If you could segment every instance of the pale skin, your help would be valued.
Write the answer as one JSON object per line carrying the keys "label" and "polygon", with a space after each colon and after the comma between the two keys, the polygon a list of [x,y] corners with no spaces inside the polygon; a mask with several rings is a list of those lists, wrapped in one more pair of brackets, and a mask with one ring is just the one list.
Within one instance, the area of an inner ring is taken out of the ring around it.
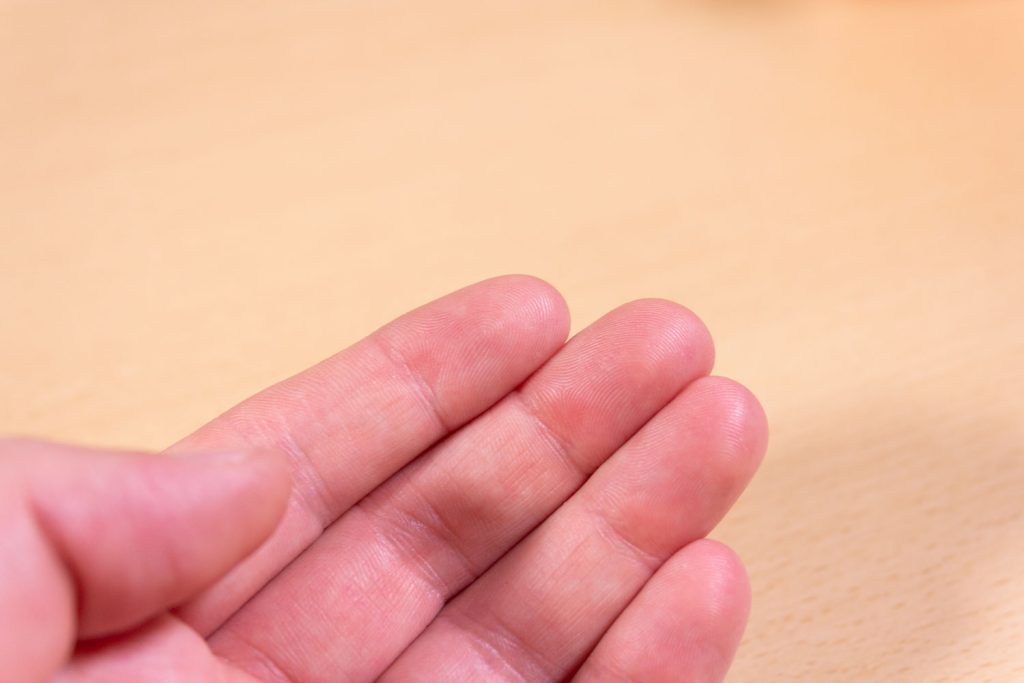
{"label": "pale skin", "polygon": [[567,306],[555,290],[533,277],[507,276],[473,285],[411,312],[322,363],[245,401],[161,454],[124,454],[25,440],[0,442],[0,669],[6,682],[192,681],[302,683],[325,681],[721,681],[746,623],[750,600],[746,572],[731,549],[703,538],[728,510],[755,471],[766,446],[765,415],[750,392],[731,380],[711,376],[712,340],[700,320],[681,306],[662,300],[634,301],[612,311],[569,341]]}

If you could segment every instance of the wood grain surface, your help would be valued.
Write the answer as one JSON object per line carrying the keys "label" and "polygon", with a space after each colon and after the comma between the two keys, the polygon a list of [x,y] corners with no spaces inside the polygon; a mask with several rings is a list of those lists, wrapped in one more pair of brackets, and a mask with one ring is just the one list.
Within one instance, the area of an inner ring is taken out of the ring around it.
{"label": "wood grain surface", "polygon": [[160,448],[244,396],[339,349],[412,305],[472,281],[503,272],[529,272],[551,280],[569,299],[577,329],[630,297],[663,296],[685,303],[706,320],[718,341],[718,371],[747,383],[764,400],[774,437],[762,474],[718,532],[748,561],[756,598],[751,624],[730,680],[736,683],[787,681],[1024,681],[1024,49],[1024,1],[786,2],[495,0],[165,3],[0,0],[0,431],[119,446]]}

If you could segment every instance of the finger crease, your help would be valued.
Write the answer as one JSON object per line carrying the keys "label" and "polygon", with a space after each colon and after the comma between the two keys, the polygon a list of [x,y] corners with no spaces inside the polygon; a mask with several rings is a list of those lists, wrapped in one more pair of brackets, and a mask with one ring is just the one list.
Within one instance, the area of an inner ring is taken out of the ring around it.
{"label": "finger crease", "polygon": [[587,514],[595,524],[595,529],[599,536],[629,557],[633,558],[641,563],[652,573],[658,569],[663,563],[662,559],[654,554],[642,548],[634,542],[613,523],[608,516],[584,496],[580,498]]}
{"label": "finger crease", "polygon": [[[262,648],[255,645],[243,636],[233,633],[230,639],[239,645],[245,653],[244,659],[233,655],[225,656],[223,653],[219,655],[239,669],[251,674],[260,680],[269,683],[298,683],[297,679],[287,672],[283,666],[268,652]],[[218,649],[223,651],[223,647]]]}
{"label": "finger crease", "polygon": [[[334,506],[325,478],[311,457],[288,427],[264,429],[262,425],[246,418],[228,413],[228,424],[244,443],[257,447],[272,447],[282,452],[293,465],[290,472],[298,485],[300,478],[306,486],[293,486],[293,494],[301,507],[305,509],[310,516],[317,520],[322,530],[335,520]],[[253,439],[253,431],[260,435],[259,439]],[[266,433],[273,436],[265,438]]]}
{"label": "finger crease", "polygon": [[539,430],[541,438],[547,442],[550,448],[563,463],[568,470],[575,475],[580,482],[587,479],[591,473],[590,469],[583,466],[573,455],[569,442],[554,429],[530,403],[520,390],[514,390],[507,397],[514,402],[524,414],[534,422]]}
{"label": "finger crease", "polygon": [[[402,510],[402,513],[417,522],[457,560],[463,572],[463,579],[467,581],[479,575],[480,569],[466,551],[462,542],[460,535],[450,521],[441,511],[440,507],[427,495],[421,492],[417,486],[413,485],[410,489],[422,504],[424,512],[420,515]],[[446,581],[438,575],[438,580],[442,583],[446,592],[443,599],[447,600],[465,581]],[[431,564],[431,569],[438,574]]]}
{"label": "finger crease", "polygon": [[442,618],[446,618],[466,639],[487,665],[498,674],[499,669],[520,681],[537,680],[556,680],[556,667],[534,649],[529,647],[522,638],[496,617],[493,623],[484,624],[481,620],[462,610],[451,610],[442,613]]}
{"label": "finger crease", "polygon": [[453,430],[454,425],[450,425],[441,408],[441,403],[433,387],[420,372],[416,371],[396,345],[390,343],[380,334],[374,334],[369,337],[389,361],[405,375],[415,395],[423,407],[440,430],[440,434],[446,434]]}
{"label": "finger crease", "polygon": [[424,532],[437,541],[455,557],[462,567],[465,577],[470,578],[477,576],[471,562],[446,535],[456,536],[440,518],[430,503],[431,515],[438,518],[437,522],[427,521],[421,517],[397,506],[391,506],[388,513],[384,512],[384,506],[371,502],[363,501],[356,505],[383,527],[380,537],[394,549],[399,555],[412,561],[422,578],[438,597],[441,606],[454,592],[458,582],[446,579],[427,555],[418,549],[416,532]]}

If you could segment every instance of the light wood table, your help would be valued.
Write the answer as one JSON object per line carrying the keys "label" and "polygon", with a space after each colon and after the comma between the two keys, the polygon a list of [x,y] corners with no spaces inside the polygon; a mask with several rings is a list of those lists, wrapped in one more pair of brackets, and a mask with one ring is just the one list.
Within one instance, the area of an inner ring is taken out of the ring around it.
{"label": "light wood table", "polygon": [[731,681],[1024,681],[1024,42],[1024,2],[726,2],[493,0],[167,3],[0,0],[0,430],[108,445],[160,448],[242,397],[337,350],[403,310],[470,281],[508,271],[545,276],[567,295],[578,328],[625,299],[649,295],[676,298],[702,315],[716,335],[719,372],[743,380],[764,400],[774,437],[762,474],[718,533],[748,561],[755,593],[755,611]]}

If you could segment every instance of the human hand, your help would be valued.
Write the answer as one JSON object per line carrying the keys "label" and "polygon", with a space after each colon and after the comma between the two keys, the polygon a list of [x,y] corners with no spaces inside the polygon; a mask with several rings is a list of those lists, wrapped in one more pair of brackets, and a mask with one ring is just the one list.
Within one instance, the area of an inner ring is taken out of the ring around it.
{"label": "human hand", "polygon": [[694,315],[672,303],[646,299],[616,309],[563,345],[569,322],[563,301],[550,287],[530,277],[503,277],[474,285],[403,316],[347,350],[243,402],[170,449],[181,457],[113,454],[25,441],[4,442],[0,456],[0,668],[6,681],[109,681],[433,681],[450,680],[717,681],[723,678],[745,624],[750,594],[742,566],[727,547],[702,539],[737,498],[762,457],[767,431],[763,412],[749,392],[727,379],[707,377],[714,356],[709,335]]}

